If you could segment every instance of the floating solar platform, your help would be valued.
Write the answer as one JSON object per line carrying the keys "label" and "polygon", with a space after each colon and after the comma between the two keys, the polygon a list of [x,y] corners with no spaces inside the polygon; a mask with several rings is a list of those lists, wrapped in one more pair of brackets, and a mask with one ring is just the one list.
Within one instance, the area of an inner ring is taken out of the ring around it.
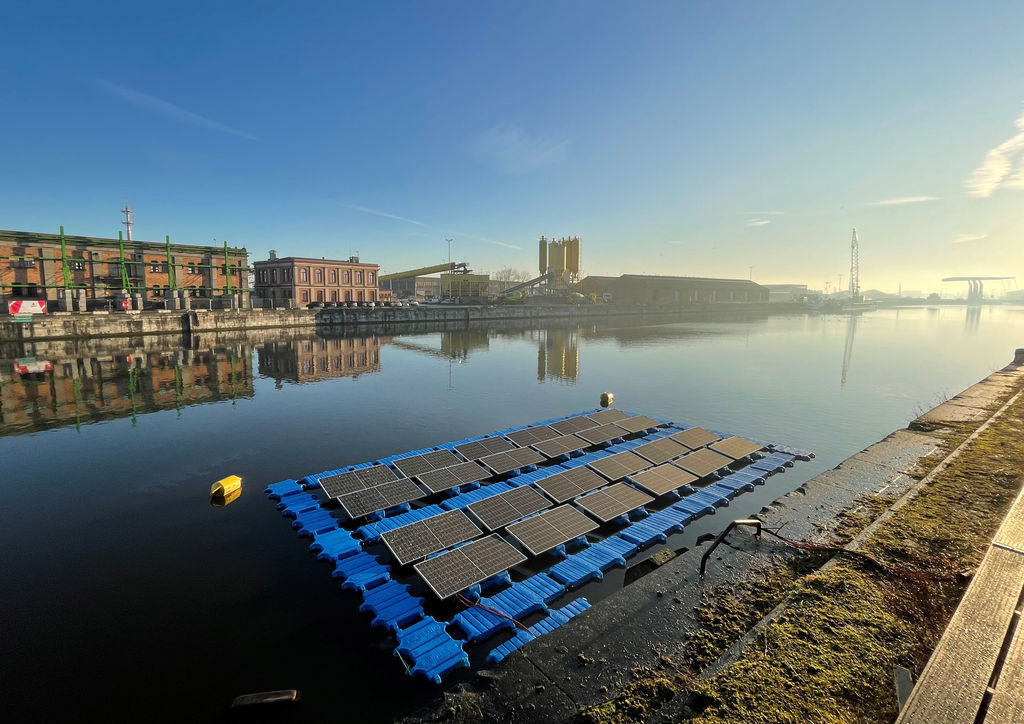
{"label": "floating solar platform", "polygon": [[480,464],[485,465],[498,475],[517,470],[544,462],[545,458],[534,450],[527,448],[518,448],[505,452],[501,452],[486,456],[479,459]]}
{"label": "floating solar platform", "polygon": [[613,520],[653,501],[652,497],[634,488],[623,483],[617,483],[609,487],[581,497],[575,503],[603,523]]}
{"label": "floating solar platform", "polygon": [[693,427],[674,434],[669,438],[684,445],[693,450],[695,450],[706,446],[721,439],[721,436],[699,427]]}
{"label": "floating solar platform", "polygon": [[739,437],[733,436],[714,443],[710,445],[710,449],[736,460],[748,457],[764,449],[763,445]]}
{"label": "floating solar platform", "polygon": [[453,449],[469,461],[476,460],[494,454],[511,450],[516,449],[515,444],[501,437],[489,437],[459,445]]}
{"label": "floating solar platform", "polygon": [[356,518],[400,505],[419,498],[423,496],[423,492],[411,479],[403,478],[362,490],[342,495],[337,499],[340,505],[351,518]]}
{"label": "floating solar platform", "polygon": [[683,469],[666,463],[632,476],[631,480],[640,487],[656,496],[662,496],[697,481],[698,477]]}
{"label": "floating solar platform", "polygon": [[394,481],[399,477],[386,465],[373,465],[368,467],[319,478],[319,485],[328,497],[335,498],[345,494],[354,492],[379,485],[386,482]]}
{"label": "floating solar platform", "polygon": [[456,510],[443,513],[381,534],[381,538],[398,563],[404,565],[478,536],[483,532],[461,511]]}
{"label": "floating solar platform", "polygon": [[562,503],[605,485],[609,482],[587,467],[576,467],[538,481],[534,484],[557,503]]}
{"label": "floating solar platform", "polygon": [[493,474],[475,461],[454,464],[449,467],[427,471],[416,475],[417,480],[432,493],[439,493],[449,489],[488,479]]}
{"label": "floating solar platform", "polygon": [[455,465],[464,462],[449,450],[439,450],[423,454],[415,455],[405,458],[395,459],[392,464],[406,477],[412,477],[438,469]]}
{"label": "floating solar platform", "polygon": [[574,434],[592,445],[604,443],[627,435],[628,431],[614,423],[610,423],[600,426],[580,431]]}
{"label": "floating solar platform", "polygon": [[[566,592],[602,578],[606,570],[622,565],[642,547],[665,541],[697,517],[710,514],[798,461],[813,458],[810,453],[673,421],[606,409],[592,410],[400,453],[388,457],[273,483],[265,491],[301,536],[312,537],[311,551],[334,565],[333,576],[363,599],[359,609],[373,614],[373,625],[393,634],[407,671],[437,682],[451,670],[469,665],[469,646],[496,661],[587,608],[587,600]],[[513,637],[496,648],[488,639],[511,628]],[[527,631],[519,620],[532,614],[544,616]],[[465,640],[451,638],[452,625],[462,630]],[[559,610],[548,607],[563,596],[568,600]],[[467,607],[452,614],[451,598]],[[574,540],[581,545],[565,555],[564,547]],[[523,562],[534,572],[524,578]]]}
{"label": "floating solar platform", "polygon": [[504,436],[521,447],[525,447],[561,436],[558,432],[547,426],[534,426],[504,434]]}
{"label": "floating solar platform", "polygon": [[533,488],[529,486],[523,486],[498,495],[470,504],[467,509],[490,531],[496,530],[525,517],[539,512],[551,506],[551,502]]}
{"label": "floating solar platform", "polygon": [[432,591],[441,599],[447,598],[510,568],[526,561],[526,557],[498,535],[494,534],[487,537],[414,565],[416,571]]}
{"label": "floating solar platform", "polygon": [[726,456],[709,449],[701,449],[690,453],[674,461],[673,464],[695,475],[699,478],[705,478],[730,465],[734,461]]}
{"label": "floating solar platform", "polygon": [[645,458],[655,465],[659,465],[681,456],[689,452],[690,448],[670,438],[662,438],[652,442],[646,443],[633,448],[633,452]]}
{"label": "floating solar platform", "polygon": [[597,427],[601,424],[587,416],[581,415],[582,416],[571,417],[561,421],[549,424],[549,427],[562,435],[570,435],[586,429]]}
{"label": "floating solar platform", "polygon": [[590,443],[574,435],[565,435],[532,444],[533,449],[538,451],[547,458],[554,458],[580,451]]}
{"label": "floating solar platform", "polygon": [[539,555],[594,530],[598,527],[596,523],[571,505],[564,505],[537,515],[508,527],[508,534],[521,544],[533,556]]}
{"label": "floating solar platform", "polygon": [[642,457],[630,451],[624,451],[601,459],[589,464],[589,467],[613,482],[618,481],[638,471],[651,467],[651,463]]}

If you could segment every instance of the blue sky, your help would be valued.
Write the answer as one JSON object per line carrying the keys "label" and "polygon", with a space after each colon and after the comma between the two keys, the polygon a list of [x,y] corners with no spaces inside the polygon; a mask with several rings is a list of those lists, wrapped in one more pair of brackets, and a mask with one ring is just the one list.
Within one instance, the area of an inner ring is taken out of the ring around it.
{"label": "blue sky", "polygon": [[5,111],[0,116],[0,228],[115,235],[124,201],[136,208],[136,238],[206,243],[214,239],[247,246],[256,260],[272,248],[283,254],[342,257],[355,252],[391,271],[442,261],[453,238],[453,256],[484,272],[507,266],[535,270],[537,236],[580,235],[585,274],[651,273],[746,277],[765,282],[836,283],[847,271],[850,227],[859,228],[864,287],[941,290],[941,276],[973,273],[1024,276],[1024,53],[1019,52],[1024,4],[751,2],[298,3],[24,3],[4,10],[5,50],[0,72]]}

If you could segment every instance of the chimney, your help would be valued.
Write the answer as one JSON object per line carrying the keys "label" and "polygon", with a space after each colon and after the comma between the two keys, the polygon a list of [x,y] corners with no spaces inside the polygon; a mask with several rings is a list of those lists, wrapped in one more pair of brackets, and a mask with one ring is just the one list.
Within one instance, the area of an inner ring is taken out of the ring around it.
{"label": "chimney", "polygon": [[272,260],[276,260],[277,258],[277,254],[276,250],[270,250],[269,253],[269,259]]}

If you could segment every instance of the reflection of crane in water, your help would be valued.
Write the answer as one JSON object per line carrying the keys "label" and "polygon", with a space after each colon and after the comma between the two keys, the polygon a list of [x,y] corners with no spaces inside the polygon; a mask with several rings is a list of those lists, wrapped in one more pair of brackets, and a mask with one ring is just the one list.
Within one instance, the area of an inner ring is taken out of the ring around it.
{"label": "reflection of crane in water", "polygon": [[846,382],[851,361],[856,330],[860,315],[858,314],[849,314],[847,324],[847,329],[842,367],[841,382],[841,387],[845,387]]}

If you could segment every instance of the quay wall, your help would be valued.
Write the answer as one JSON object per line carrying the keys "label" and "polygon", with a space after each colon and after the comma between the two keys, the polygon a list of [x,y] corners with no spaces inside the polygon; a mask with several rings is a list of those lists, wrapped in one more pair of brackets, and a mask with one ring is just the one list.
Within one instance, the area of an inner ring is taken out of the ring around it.
{"label": "quay wall", "polygon": [[9,316],[0,317],[0,342],[29,342],[47,339],[77,339],[95,337],[135,337],[143,335],[170,335],[286,328],[322,329],[326,330],[374,325],[459,324],[508,320],[535,321],[596,319],[616,316],[657,317],[672,313],[683,317],[708,314],[738,315],[805,312],[801,305],[777,304],[730,304],[726,303],[679,308],[642,308],[613,305],[571,306],[451,306],[305,309],[204,310],[176,311],[172,310],[76,313],[64,312],[32,316],[31,321],[19,322]]}

